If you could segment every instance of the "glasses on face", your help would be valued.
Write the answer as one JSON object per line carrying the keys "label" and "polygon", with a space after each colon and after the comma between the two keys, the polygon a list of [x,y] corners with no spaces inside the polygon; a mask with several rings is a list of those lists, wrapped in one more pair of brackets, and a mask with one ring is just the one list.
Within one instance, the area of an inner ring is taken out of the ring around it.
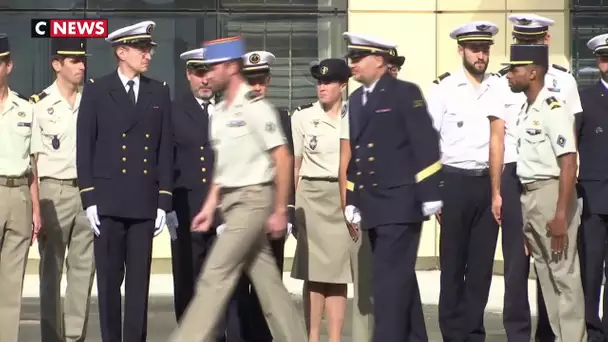
{"label": "glasses on face", "polygon": [[135,46],[130,49],[137,51],[142,57],[148,54],[152,57],[154,55],[156,50],[155,47],[151,46]]}
{"label": "glasses on face", "polygon": [[400,71],[401,69],[401,67],[392,66],[388,68],[389,72],[396,73]]}

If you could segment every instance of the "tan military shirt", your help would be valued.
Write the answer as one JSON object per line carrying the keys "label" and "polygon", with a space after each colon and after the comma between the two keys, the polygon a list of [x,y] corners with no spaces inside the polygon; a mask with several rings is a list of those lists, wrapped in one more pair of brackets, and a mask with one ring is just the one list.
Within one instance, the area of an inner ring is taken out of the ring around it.
{"label": "tan military shirt", "polygon": [[[76,123],[81,96],[78,92],[73,108],[59,92],[56,82],[37,95],[39,99],[33,106],[35,115],[37,119],[33,130],[32,153],[38,153],[38,177],[50,177],[60,179],[77,179],[76,162]],[[32,99],[36,101],[35,95]]]}
{"label": "tan military shirt", "polygon": [[338,177],[340,143],[342,124],[340,115],[333,118],[326,114],[318,100],[311,106],[301,110],[296,110],[293,114],[291,118],[293,134],[294,154],[296,158],[302,158],[301,168],[299,172],[300,176],[313,177]]}
{"label": "tan military shirt", "polygon": [[9,95],[0,106],[0,176],[13,177],[24,176],[30,169],[30,162],[32,131],[32,127],[35,121],[31,104],[9,89]]}
{"label": "tan military shirt", "polygon": [[239,89],[235,101],[228,107],[224,101],[215,107],[215,111],[211,117],[211,133],[212,145],[216,153],[214,177],[214,183],[224,187],[240,187],[264,183],[273,181],[274,175],[274,162],[268,151],[278,146],[286,144],[286,139],[282,129],[278,113],[274,107],[263,98],[256,97],[248,85],[243,84]]}
{"label": "tan military shirt", "polygon": [[574,118],[569,109],[563,106],[563,101],[559,100],[544,88],[538,95],[534,103],[529,106],[525,104],[518,116],[517,133],[518,148],[517,173],[522,183],[529,183],[535,181],[559,177],[560,171],[558,157],[568,153],[576,153],[576,148],[574,132]]}

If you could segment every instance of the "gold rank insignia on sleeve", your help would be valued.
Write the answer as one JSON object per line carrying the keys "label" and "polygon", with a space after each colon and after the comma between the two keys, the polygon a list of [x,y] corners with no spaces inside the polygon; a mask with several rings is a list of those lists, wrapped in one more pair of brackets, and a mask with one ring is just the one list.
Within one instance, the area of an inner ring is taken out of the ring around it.
{"label": "gold rank insignia on sleeve", "polygon": [[424,104],[424,100],[420,99],[421,100],[417,100],[413,101],[413,108],[416,108],[423,107],[425,103]]}
{"label": "gold rank insignia on sleeve", "polygon": [[551,110],[558,109],[556,108],[561,108],[561,106],[559,102],[555,97],[552,96],[548,98],[547,97],[546,102],[549,106]]}

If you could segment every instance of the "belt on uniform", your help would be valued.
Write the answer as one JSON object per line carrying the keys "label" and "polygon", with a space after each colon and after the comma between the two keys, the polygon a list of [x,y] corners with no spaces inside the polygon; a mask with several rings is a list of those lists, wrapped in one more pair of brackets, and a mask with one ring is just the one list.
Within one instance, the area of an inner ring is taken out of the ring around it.
{"label": "belt on uniform", "polygon": [[476,177],[485,176],[489,175],[489,168],[477,169],[467,169],[459,168],[447,165],[442,165],[442,169],[444,172],[464,175],[467,176],[472,176]]}
{"label": "belt on uniform", "polygon": [[555,182],[558,181],[558,178],[549,178],[551,179],[539,180],[522,184],[524,192],[525,193],[540,189],[547,185]]}
{"label": "belt on uniform", "polygon": [[267,181],[269,182],[264,182],[256,184],[247,185],[243,186],[229,187],[231,186],[221,186],[220,190],[220,194],[225,194],[249,187],[258,186],[267,186],[272,185],[275,183],[272,181]]}
{"label": "belt on uniform", "polygon": [[42,177],[40,178],[41,182],[47,182],[61,185],[65,185],[74,187],[78,187],[77,179],[59,179],[51,177]]}
{"label": "belt on uniform", "polygon": [[18,177],[14,177],[0,176],[0,186],[11,187],[19,187],[24,185],[28,185],[29,181],[28,182],[28,177],[24,176]]}
{"label": "belt on uniform", "polygon": [[306,180],[313,181],[317,181],[334,182],[338,182],[338,178],[336,177],[315,177],[301,176],[301,179]]}

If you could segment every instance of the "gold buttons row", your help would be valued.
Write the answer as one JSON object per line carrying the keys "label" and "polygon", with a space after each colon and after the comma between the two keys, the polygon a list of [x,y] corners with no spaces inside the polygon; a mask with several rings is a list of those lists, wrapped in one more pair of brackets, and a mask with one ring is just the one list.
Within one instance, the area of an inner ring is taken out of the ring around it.
{"label": "gold buttons row", "polygon": [[[127,170],[126,169],[122,169],[122,173],[125,174],[127,173]],[[143,172],[144,174],[148,174],[148,170],[145,170],[144,168]]]}
{"label": "gold buttons row", "polygon": [[[372,148],[374,147],[374,143],[368,143],[367,146],[368,148]],[[355,148],[355,149],[359,149],[360,147],[360,145],[356,145]]]}
{"label": "gold buttons row", "polygon": [[[122,157],[121,159],[124,163],[125,161],[126,163],[127,159],[126,157]],[[143,162],[146,163],[149,161],[147,159],[143,159]]]}
{"label": "gold buttons row", "polygon": [[[145,136],[145,138],[149,139],[150,138],[150,134],[146,133]],[[127,134],[126,133],[122,133],[122,138],[126,138]]]}
{"label": "gold buttons row", "polygon": [[[375,161],[375,157],[370,157],[369,156],[368,161],[371,162]],[[355,162],[359,163],[357,162],[360,162],[360,158],[356,158],[355,161]]]}

